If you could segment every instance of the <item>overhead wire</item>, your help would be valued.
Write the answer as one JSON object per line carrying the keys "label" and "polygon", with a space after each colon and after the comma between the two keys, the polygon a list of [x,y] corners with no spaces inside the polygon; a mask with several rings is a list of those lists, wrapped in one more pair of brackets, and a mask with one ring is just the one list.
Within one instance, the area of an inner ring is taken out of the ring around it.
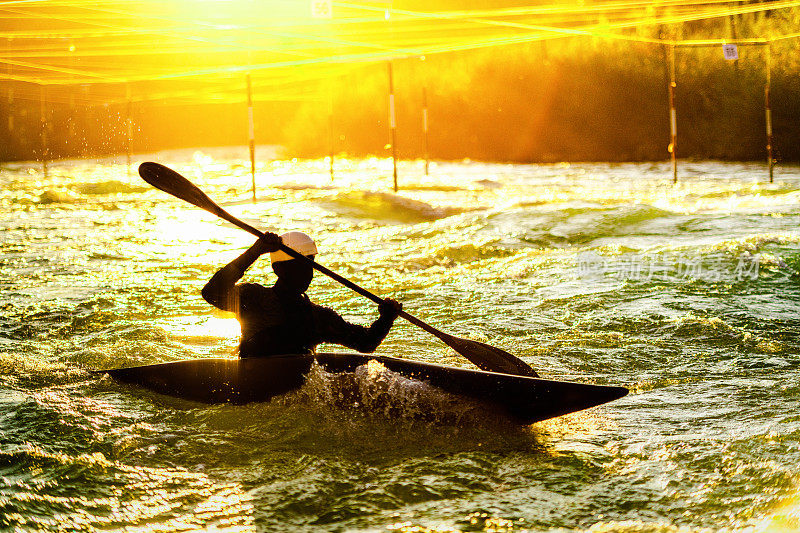
{"label": "overhead wire", "polygon": [[[163,2],[120,0],[0,0],[0,39],[5,38],[7,46],[0,50],[0,83],[28,83],[55,87],[136,85],[138,100],[174,99],[183,101],[193,93],[198,101],[219,99],[236,78],[248,73],[275,83],[260,83],[257,98],[286,98],[284,89],[295,80],[318,80],[340,70],[327,68],[331,64],[354,65],[565,38],[584,37],[674,46],[708,46],[722,44],[762,44],[800,37],[800,33],[741,39],[666,39],[642,33],[641,28],[654,28],[744,14],[798,8],[800,0],[770,0],[756,4],[733,3],[728,0],[615,1],[584,4],[557,4],[489,9],[434,11],[403,10],[365,2],[332,2],[338,14],[331,20],[316,20],[278,9],[263,12],[239,8],[247,17],[213,11],[233,2],[204,1],[209,14],[178,9],[164,9]],[[178,87],[153,89],[146,84],[165,84],[191,80],[207,93]],[[393,32],[386,32],[387,14],[391,21]],[[111,88],[107,97],[114,99]]]}

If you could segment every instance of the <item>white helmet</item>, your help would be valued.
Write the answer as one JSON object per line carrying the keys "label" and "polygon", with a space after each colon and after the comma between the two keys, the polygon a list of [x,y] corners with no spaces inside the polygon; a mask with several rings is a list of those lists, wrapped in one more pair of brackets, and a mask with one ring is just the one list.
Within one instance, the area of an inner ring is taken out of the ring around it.
{"label": "white helmet", "polygon": [[[281,235],[283,244],[296,251],[306,256],[316,255],[318,253],[316,245],[312,238],[308,235],[302,232],[296,231],[291,231]],[[270,258],[272,263],[291,260],[295,258],[280,250],[270,253]]]}

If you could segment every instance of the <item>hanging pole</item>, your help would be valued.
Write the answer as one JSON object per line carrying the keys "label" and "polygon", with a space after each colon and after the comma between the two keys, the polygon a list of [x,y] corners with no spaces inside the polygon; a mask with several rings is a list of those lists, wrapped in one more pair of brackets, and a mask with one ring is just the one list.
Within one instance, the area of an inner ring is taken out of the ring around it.
{"label": "hanging pole", "polygon": [[[7,119],[8,133],[12,135],[14,128],[14,117],[13,112],[14,108],[13,104],[14,100],[14,89],[10,81],[8,87],[8,92],[7,96],[8,100],[8,106],[9,110]],[[11,81],[12,67],[10,63],[6,65],[7,75]],[[6,41],[6,47],[8,55],[10,56],[11,38],[9,37]]]}
{"label": "hanging pole", "polygon": [[[429,176],[429,135],[428,112],[427,89],[427,78],[423,70],[423,79],[424,79],[422,97],[423,125],[425,172],[425,176]],[[420,57],[424,70],[425,55]]]}
{"label": "hanging pole", "polygon": [[75,118],[76,112],[75,95],[73,90],[71,90],[69,96],[68,104],[69,112],[67,135],[68,142],[73,145],[76,144],[76,139],[77,135],[76,130],[76,122]]}
{"label": "hanging pole", "polygon": [[47,127],[46,106],[45,102],[46,98],[46,87],[43,85],[40,86],[40,144],[41,142],[40,150],[42,162],[43,174],[46,179],[48,176],[48,157],[49,155],[48,150]]}
{"label": "hanging pole", "polygon": [[669,90],[670,119],[671,139],[668,149],[671,155],[671,160],[673,172],[673,183],[677,183],[678,179],[677,166],[677,157],[676,153],[677,143],[677,118],[675,104],[676,75],[675,70],[675,43],[670,43],[670,54],[669,69],[670,73]]}
{"label": "hanging pole", "polygon": [[7,121],[8,134],[12,134],[14,132],[14,128],[13,101],[14,100],[13,95],[13,88],[9,88],[8,102],[9,110]]}
{"label": "hanging pole", "polygon": [[130,83],[126,83],[126,144],[127,166],[128,176],[131,176],[132,160],[132,119],[131,115],[132,105],[132,97]]}
{"label": "hanging pole", "polygon": [[[738,34],[736,26],[734,15],[728,15],[726,19],[727,23],[729,38],[734,41],[738,40]],[[739,60],[733,60],[734,69],[738,74],[739,66]],[[728,4],[729,6],[732,4]]]}
{"label": "hanging pole", "polygon": [[329,170],[331,181],[332,183],[334,180],[334,122],[333,115],[334,107],[333,96],[333,92],[331,89],[330,93],[329,104]]}
{"label": "hanging pole", "polygon": [[[79,142],[80,150],[80,156],[85,157],[89,152],[89,141],[87,132],[90,131],[92,123],[95,118],[95,109],[90,103],[86,103],[82,113],[81,112],[82,119],[79,131],[80,138]],[[81,87],[81,93],[80,97],[83,102],[90,102],[89,93],[90,89],[88,84]]]}
{"label": "hanging pole", "polygon": [[767,152],[769,179],[770,183],[773,183],[774,164],[773,151],[773,140],[772,123],[770,99],[771,81],[771,41],[768,41],[766,48],[766,72],[765,95],[765,114],[766,124],[767,146]]}
{"label": "hanging pole", "polygon": [[389,89],[389,118],[391,133],[391,142],[393,165],[393,185],[394,193],[398,191],[397,155],[396,152],[396,126],[395,101],[393,75],[393,65],[391,59],[388,63]]}
{"label": "hanging pole", "polygon": [[424,141],[425,174],[427,177],[429,174],[429,136],[428,115],[427,92],[427,87],[423,87],[423,119]]}
{"label": "hanging pole", "polygon": [[252,90],[251,75],[248,73],[246,77],[247,87],[248,122],[248,129],[249,149],[251,169],[252,193],[252,202],[256,201],[255,163],[255,137],[254,116],[252,94]]}
{"label": "hanging pole", "polygon": [[[69,92],[68,109],[69,111],[67,129],[67,141],[70,145],[70,152],[76,155],[79,151],[79,147],[76,130],[77,126],[76,119],[75,88],[70,88]],[[70,53],[69,56],[69,69],[76,69],[76,60],[74,52],[76,48],[73,41],[70,39],[68,49]],[[132,176],[129,162],[127,170],[128,177]]]}
{"label": "hanging pole", "polygon": [[[393,69],[393,64],[390,58],[388,64],[389,115],[389,119],[391,131],[391,142],[393,166],[393,189],[396,194],[398,190],[397,155],[396,150],[396,125],[395,102],[394,92]],[[394,27],[391,15],[393,4],[392,0],[389,0],[389,8],[385,9],[384,14],[384,18],[389,24],[389,31],[392,41],[394,41]]]}

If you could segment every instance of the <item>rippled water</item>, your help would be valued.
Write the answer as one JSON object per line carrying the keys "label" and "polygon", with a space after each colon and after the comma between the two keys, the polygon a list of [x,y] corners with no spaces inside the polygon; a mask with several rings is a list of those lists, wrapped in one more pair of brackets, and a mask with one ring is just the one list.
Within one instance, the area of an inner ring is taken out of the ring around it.
{"label": "rippled water", "polygon": [[[667,164],[500,165],[467,162],[435,165],[427,178],[418,162],[400,165],[401,193],[388,193],[392,171],[386,160],[337,160],[337,180],[331,182],[325,161],[264,163],[258,170],[258,202],[251,203],[246,155],[228,149],[146,155],[179,170],[238,216],[263,229],[309,231],[320,243],[319,261],[368,288],[403,301],[408,311],[448,332],[497,345],[523,357],[545,377],[629,386],[631,395],[599,408],[522,428],[480,408],[377,367],[360,369],[353,378],[364,391],[364,404],[348,407],[336,401],[333,377],[315,369],[305,388],[267,404],[209,407],[164,397],[90,374],[88,370],[192,358],[233,356],[237,341],[238,323],[208,306],[198,293],[209,276],[252,242],[250,235],[149,187],[115,160],[53,163],[46,178],[35,165],[5,163],[0,168],[0,285],[0,530],[234,531],[537,531],[557,529],[603,531],[800,530],[800,274],[800,168],[780,167],[774,185],[766,183],[762,164],[682,163],[683,182],[673,187]],[[383,354],[469,367],[468,363],[410,324],[399,322],[380,349]],[[312,298],[363,324],[377,315],[372,303],[319,276],[309,290]],[[251,280],[273,280],[267,260],[247,272]]]}

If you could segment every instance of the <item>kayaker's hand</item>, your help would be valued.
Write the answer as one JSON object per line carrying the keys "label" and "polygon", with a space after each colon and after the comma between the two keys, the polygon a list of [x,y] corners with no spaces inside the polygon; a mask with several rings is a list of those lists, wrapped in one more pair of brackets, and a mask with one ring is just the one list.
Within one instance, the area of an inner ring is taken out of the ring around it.
{"label": "kayaker's hand", "polygon": [[259,254],[270,253],[277,251],[282,243],[281,237],[274,233],[266,232],[263,236],[259,238],[256,244]]}
{"label": "kayaker's hand", "polygon": [[381,318],[389,318],[392,320],[396,319],[402,309],[402,304],[391,298],[385,298],[379,305],[379,311]]}

